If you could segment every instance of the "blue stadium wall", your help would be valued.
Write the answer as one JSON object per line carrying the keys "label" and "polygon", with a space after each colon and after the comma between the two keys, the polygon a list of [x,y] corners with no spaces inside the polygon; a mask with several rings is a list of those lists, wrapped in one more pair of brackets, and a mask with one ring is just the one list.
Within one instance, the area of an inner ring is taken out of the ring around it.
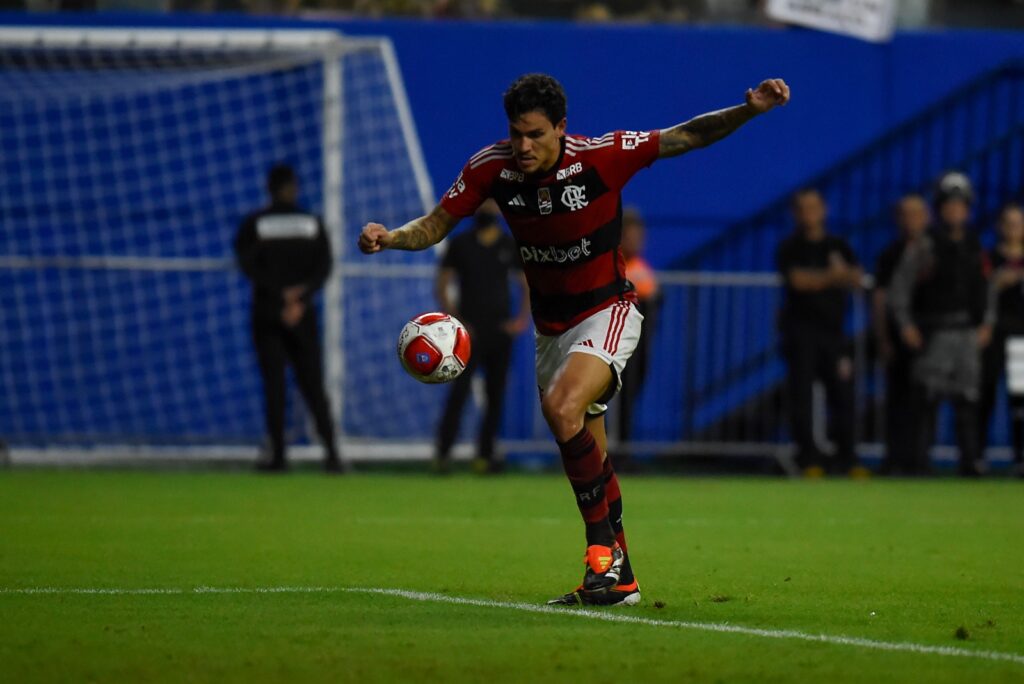
{"label": "blue stadium wall", "polygon": [[333,27],[352,34],[386,35],[394,40],[435,190],[446,188],[471,153],[504,135],[505,124],[499,99],[504,88],[517,74],[534,70],[552,72],[566,85],[570,99],[570,130],[598,134],[613,128],[654,128],[668,126],[695,114],[739,102],[745,88],[766,76],[783,76],[793,87],[794,99],[786,111],[752,123],[724,144],[645,170],[627,190],[626,201],[640,207],[649,217],[654,265],[667,265],[736,219],[743,218],[963,83],[1011,59],[1024,57],[1024,35],[1007,32],[954,31],[901,33],[890,44],[876,45],[834,35],[795,29],[700,28],[672,26],[607,26],[552,22],[476,23],[437,21],[315,21],[234,15],[68,14],[0,14],[0,24],[244,27]]}
{"label": "blue stadium wall", "polygon": [[[668,265],[736,220],[744,218],[961,85],[1011,59],[1024,57],[1024,37],[1001,32],[936,32],[899,34],[891,44],[877,45],[810,31],[642,26],[608,26],[561,23],[481,23],[390,21],[311,21],[226,15],[84,14],[0,14],[0,25],[45,25],[337,28],[350,34],[387,35],[394,41],[435,191],[443,192],[468,156],[505,133],[500,97],[509,80],[526,71],[551,71],[566,85],[570,98],[570,129],[594,135],[615,128],[661,128],[696,114],[740,102],[745,88],[768,76],[782,76],[793,86],[794,100],[786,110],[754,122],[721,145],[652,167],[638,176],[627,190],[626,201],[640,207],[649,218],[649,255],[656,266]],[[503,434],[515,438],[533,437],[536,409],[528,340],[524,338],[518,346]],[[636,437],[663,440],[679,437],[680,397],[643,396]],[[672,344],[662,344],[651,373],[677,365]],[[247,425],[259,426],[258,409],[246,413]],[[875,255],[863,254],[864,263],[873,263]]]}

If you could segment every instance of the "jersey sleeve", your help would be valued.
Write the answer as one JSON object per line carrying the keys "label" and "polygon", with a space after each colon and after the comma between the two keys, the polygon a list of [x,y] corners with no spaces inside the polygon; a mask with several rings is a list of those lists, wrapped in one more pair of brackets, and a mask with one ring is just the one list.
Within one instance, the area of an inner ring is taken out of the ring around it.
{"label": "jersey sleeve", "polygon": [[470,161],[463,168],[459,175],[442,198],[440,203],[442,208],[451,215],[459,219],[472,215],[483,202],[489,197],[494,175],[494,165],[486,163],[475,166]]}
{"label": "jersey sleeve", "polygon": [[638,171],[649,166],[658,158],[660,131],[623,131],[619,130],[601,137],[596,141],[605,141],[609,138],[614,142],[610,145],[606,145],[602,142],[598,142],[594,147],[602,167],[601,172],[602,178],[611,185],[614,190],[621,190]]}

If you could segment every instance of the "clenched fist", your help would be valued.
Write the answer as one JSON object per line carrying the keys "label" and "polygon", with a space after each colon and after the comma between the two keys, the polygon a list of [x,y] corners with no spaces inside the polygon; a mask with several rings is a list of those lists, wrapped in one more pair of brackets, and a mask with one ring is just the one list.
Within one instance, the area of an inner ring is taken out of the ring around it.
{"label": "clenched fist", "polygon": [[373,254],[389,247],[392,241],[390,233],[386,227],[377,223],[368,223],[363,229],[359,237],[358,242],[359,249],[365,254]]}
{"label": "clenched fist", "polygon": [[746,103],[759,113],[763,113],[777,106],[784,105],[790,100],[790,90],[787,84],[781,79],[767,79],[759,84],[756,89],[748,89],[746,93]]}

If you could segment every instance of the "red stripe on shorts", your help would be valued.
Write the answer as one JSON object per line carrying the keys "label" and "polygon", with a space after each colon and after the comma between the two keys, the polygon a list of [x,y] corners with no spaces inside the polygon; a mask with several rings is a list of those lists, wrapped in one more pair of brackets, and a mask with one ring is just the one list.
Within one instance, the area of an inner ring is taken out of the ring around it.
{"label": "red stripe on shorts", "polygon": [[605,340],[603,348],[611,354],[615,354],[625,325],[629,304],[628,302],[620,302],[616,304],[611,316],[611,320]]}
{"label": "red stripe on shorts", "polygon": [[629,318],[630,312],[630,302],[623,302],[622,307],[623,313],[618,319],[618,330],[615,331],[615,336],[611,343],[611,353],[614,354],[618,353],[618,342],[623,339],[623,333],[626,329],[626,319]]}
{"label": "red stripe on shorts", "polygon": [[615,325],[616,319],[616,315],[618,311],[618,302],[612,306],[613,309],[610,315],[609,325],[606,332],[606,336],[603,343],[602,348],[607,351],[609,348],[609,344]]}

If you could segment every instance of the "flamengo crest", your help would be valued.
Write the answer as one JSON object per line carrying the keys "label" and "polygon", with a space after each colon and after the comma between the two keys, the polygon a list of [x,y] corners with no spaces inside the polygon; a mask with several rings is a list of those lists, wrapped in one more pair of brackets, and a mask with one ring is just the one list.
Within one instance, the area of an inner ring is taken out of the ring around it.
{"label": "flamengo crest", "polygon": [[566,185],[561,196],[561,202],[571,211],[576,211],[587,206],[588,202],[586,198],[586,187],[582,185]]}

